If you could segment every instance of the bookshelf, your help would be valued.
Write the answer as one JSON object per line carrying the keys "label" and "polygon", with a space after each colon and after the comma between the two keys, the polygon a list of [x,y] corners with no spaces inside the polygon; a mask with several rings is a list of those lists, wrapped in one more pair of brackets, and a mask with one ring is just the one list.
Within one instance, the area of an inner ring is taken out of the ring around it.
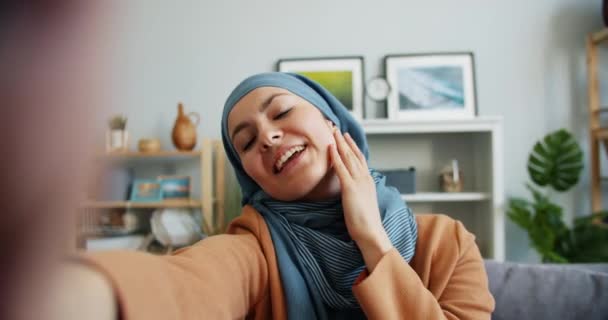
{"label": "bookshelf", "polygon": [[[484,258],[502,261],[505,257],[504,220],[505,197],[504,190],[502,121],[501,117],[478,117],[472,119],[433,121],[411,121],[376,119],[362,121],[369,145],[370,153],[370,165],[377,169],[401,169],[413,166],[416,170],[416,194],[402,194],[402,199],[413,209],[414,213],[438,213],[448,215],[463,222],[469,231],[476,235],[476,240]],[[463,172],[464,192],[453,193],[441,192],[439,184],[439,171],[453,159],[457,159]]]}
{"label": "bookshelf", "polygon": [[[80,224],[77,242],[79,247],[83,248],[86,240],[93,234],[98,239],[100,233],[95,231],[95,215],[104,210],[139,209],[158,209],[179,208],[200,211],[200,217],[202,232],[208,235],[224,232],[224,194],[225,154],[220,140],[203,139],[199,150],[189,151],[162,151],[145,153],[134,151],[103,153],[96,154],[93,160],[98,174],[91,184],[87,199],[81,203],[80,210],[83,214]],[[121,168],[128,168],[137,171],[133,178],[152,177],[164,174],[172,174],[187,175],[191,177],[191,184],[190,199],[167,199],[160,201],[130,201],[126,199],[106,199],[99,196],[99,186],[103,184],[103,169],[108,167]],[[142,212],[153,212],[144,210]]]}

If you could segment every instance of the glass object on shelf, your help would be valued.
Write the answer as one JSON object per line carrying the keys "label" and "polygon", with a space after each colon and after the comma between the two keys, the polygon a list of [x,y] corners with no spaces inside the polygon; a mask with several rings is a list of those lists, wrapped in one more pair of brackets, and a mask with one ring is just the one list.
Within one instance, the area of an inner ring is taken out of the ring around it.
{"label": "glass object on shelf", "polygon": [[459,168],[458,160],[453,159],[450,165],[445,166],[442,170],[440,174],[440,187],[443,192],[463,192],[463,176],[462,172]]}

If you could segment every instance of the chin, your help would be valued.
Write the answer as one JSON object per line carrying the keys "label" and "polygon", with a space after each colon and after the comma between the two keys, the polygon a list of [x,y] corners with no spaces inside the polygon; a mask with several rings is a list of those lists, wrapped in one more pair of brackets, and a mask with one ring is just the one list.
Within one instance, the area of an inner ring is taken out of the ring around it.
{"label": "chin", "polygon": [[273,198],[282,201],[294,201],[307,198],[307,196],[316,190],[319,184],[323,177],[318,178],[314,177],[308,177],[303,179],[298,179],[298,181],[293,182],[286,185],[274,185],[271,190],[264,188],[265,192]]}
{"label": "chin", "polygon": [[279,188],[273,192],[266,192],[273,198],[282,201],[294,201],[305,198],[309,194],[313,188],[306,188],[301,184],[297,186],[283,186]]}
{"label": "chin", "polygon": [[333,170],[328,171],[330,172],[323,172],[323,174],[319,174],[313,181],[310,181],[309,187],[305,190],[301,190],[301,192],[296,199],[300,199],[310,201],[314,201],[325,200],[336,197],[340,192],[340,188],[338,179]]}

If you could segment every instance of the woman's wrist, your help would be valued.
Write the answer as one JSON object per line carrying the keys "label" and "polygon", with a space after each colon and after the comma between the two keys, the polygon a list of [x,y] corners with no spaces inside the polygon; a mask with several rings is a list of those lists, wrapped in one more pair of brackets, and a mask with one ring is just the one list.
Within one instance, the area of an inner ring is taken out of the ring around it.
{"label": "woman's wrist", "polygon": [[369,236],[364,236],[355,241],[361,252],[367,268],[368,272],[372,272],[378,263],[386,253],[390,251],[393,247],[393,246],[388,236],[383,228],[382,229],[367,235]]}

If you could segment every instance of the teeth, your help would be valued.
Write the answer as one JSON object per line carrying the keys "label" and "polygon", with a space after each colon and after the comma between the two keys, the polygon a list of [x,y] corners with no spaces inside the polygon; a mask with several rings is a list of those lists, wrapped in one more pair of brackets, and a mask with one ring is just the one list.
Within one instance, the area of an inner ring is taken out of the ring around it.
{"label": "teeth", "polygon": [[277,170],[281,170],[285,162],[294,154],[304,149],[304,146],[294,146],[285,152],[275,164],[275,166]]}

